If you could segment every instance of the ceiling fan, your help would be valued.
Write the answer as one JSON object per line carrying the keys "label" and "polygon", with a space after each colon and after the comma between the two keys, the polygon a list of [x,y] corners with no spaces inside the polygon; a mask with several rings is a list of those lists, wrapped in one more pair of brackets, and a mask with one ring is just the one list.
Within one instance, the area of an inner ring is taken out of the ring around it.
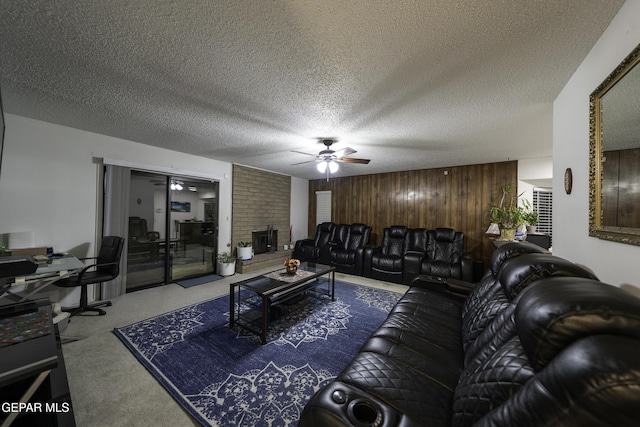
{"label": "ceiling fan", "polygon": [[324,173],[326,172],[327,182],[329,179],[329,174],[337,172],[339,168],[338,162],[347,163],[367,164],[371,161],[367,159],[350,158],[345,156],[356,153],[357,151],[351,148],[347,147],[336,151],[331,149],[332,144],[336,142],[334,139],[321,139],[321,142],[327,147],[320,151],[318,155],[315,155],[298,151],[292,151],[294,152],[316,157],[316,159],[292,164],[296,165],[314,162],[318,163],[317,168],[319,172]]}

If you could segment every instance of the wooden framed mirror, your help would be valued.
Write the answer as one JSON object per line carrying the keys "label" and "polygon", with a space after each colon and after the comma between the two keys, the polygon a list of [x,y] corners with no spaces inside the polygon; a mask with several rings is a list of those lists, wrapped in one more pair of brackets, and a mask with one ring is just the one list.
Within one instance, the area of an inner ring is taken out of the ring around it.
{"label": "wooden framed mirror", "polygon": [[640,65],[640,46],[639,44],[590,96],[590,193],[589,216],[589,235],[595,237],[627,244],[640,245]]}

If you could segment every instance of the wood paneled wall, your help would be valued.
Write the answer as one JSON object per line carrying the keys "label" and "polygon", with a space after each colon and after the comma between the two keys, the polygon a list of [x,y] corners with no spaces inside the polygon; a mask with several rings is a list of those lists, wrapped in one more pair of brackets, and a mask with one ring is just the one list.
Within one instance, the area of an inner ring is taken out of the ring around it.
{"label": "wood paneled wall", "polygon": [[332,190],[332,220],[336,223],[364,223],[372,227],[372,244],[380,244],[383,228],[393,225],[406,225],[411,228],[427,228],[448,227],[465,233],[465,251],[484,261],[486,267],[488,259],[495,248],[492,242],[486,237],[485,232],[489,225],[489,208],[492,200],[499,200],[503,184],[517,187],[517,161],[504,162],[358,176],[313,180],[309,182],[309,236],[314,236],[316,223],[316,191]]}
{"label": "wood paneled wall", "polygon": [[640,149],[610,150],[603,153],[604,162],[602,168],[602,200],[601,204],[602,216],[602,225],[607,226],[630,228],[640,228],[640,190],[638,186],[640,166]]}

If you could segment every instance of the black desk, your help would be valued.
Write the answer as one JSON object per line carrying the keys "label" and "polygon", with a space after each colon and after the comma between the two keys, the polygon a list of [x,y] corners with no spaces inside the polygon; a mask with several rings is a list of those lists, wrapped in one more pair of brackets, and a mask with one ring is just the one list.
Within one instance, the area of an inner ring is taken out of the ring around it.
{"label": "black desk", "polygon": [[62,351],[57,327],[52,322],[51,306],[48,299],[0,306],[0,421],[2,426],[75,426],[75,423]]}

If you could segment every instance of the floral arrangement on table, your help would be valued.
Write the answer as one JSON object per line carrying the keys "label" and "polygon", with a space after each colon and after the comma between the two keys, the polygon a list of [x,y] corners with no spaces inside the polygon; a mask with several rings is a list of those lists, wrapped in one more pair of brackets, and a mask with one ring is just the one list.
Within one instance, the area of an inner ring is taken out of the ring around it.
{"label": "floral arrangement on table", "polygon": [[284,263],[284,264],[287,274],[293,275],[296,274],[298,266],[300,265],[300,261],[298,259],[288,258],[287,258]]}

